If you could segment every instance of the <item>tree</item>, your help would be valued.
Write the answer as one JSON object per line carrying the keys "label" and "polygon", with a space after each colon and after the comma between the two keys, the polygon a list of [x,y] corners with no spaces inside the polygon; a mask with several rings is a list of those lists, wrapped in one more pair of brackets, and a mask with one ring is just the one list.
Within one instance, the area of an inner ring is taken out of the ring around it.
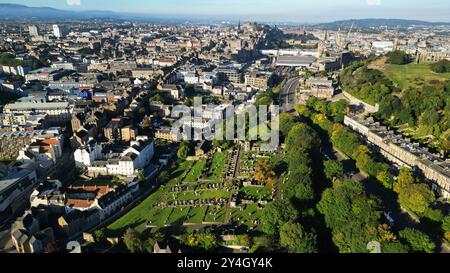
{"label": "tree", "polygon": [[437,73],[446,73],[450,72],[450,61],[446,60],[442,60],[440,61],[430,65],[431,70]]}
{"label": "tree", "polygon": [[281,89],[284,85],[286,82],[286,80],[283,80],[283,81],[273,88],[272,91],[273,94],[279,94],[279,93]]}
{"label": "tree", "polygon": [[281,113],[279,117],[279,129],[281,133],[282,133],[284,137],[287,137],[290,130],[294,127],[296,123],[293,116],[291,114],[287,113]]}
{"label": "tree", "polygon": [[319,100],[319,99],[313,96],[312,96],[308,98],[306,102],[306,106],[310,109],[314,109],[314,107]]}
{"label": "tree", "polygon": [[388,189],[392,189],[395,181],[394,180],[390,174],[389,171],[383,171],[379,173],[376,178],[377,178],[377,180],[381,182],[384,187]]}
{"label": "tree", "polygon": [[296,220],[298,216],[296,210],[288,200],[282,199],[278,199],[268,204],[264,209],[261,219],[261,224],[263,232],[267,234],[272,236],[278,234],[280,226],[287,222],[292,220]]}
{"label": "tree", "polygon": [[408,253],[409,251],[409,250],[408,246],[397,241],[393,241],[395,242],[386,242],[381,244],[381,252],[384,253]]}
{"label": "tree", "polygon": [[347,101],[343,100],[338,100],[340,101],[332,102],[329,106],[330,114],[334,117],[334,121],[337,122],[343,122],[344,118],[345,115],[348,114],[349,110],[349,105]]}
{"label": "tree", "polygon": [[138,231],[134,230],[136,229],[128,228],[125,233],[124,236],[124,242],[128,250],[132,253],[138,253],[143,251],[143,243],[141,239],[141,235]]}
{"label": "tree", "polygon": [[388,58],[388,62],[391,64],[402,65],[406,64],[410,62],[410,56],[403,51],[397,50],[396,50],[387,54]]}
{"label": "tree", "polygon": [[450,216],[446,216],[443,220],[442,223],[442,228],[444,232],[444,239],[448,242],[450,242]]}
{"label": "tree", "polygon": [[320,139],[317,133],[309,126],[303,123],[299,123],[292,128],[287,137],[286,142],[287,149],[289,154],[297,155],[299,151],[307,152],[311,152],[317,149],[320,145]]}
{"label": "tree", "polygon": [[447,216],[443,219],[442,228],[445,232],[446,231],[450,231],[450,216]]}
{"label": "tree", "polygon": [[314,74],[310,71],[306,71],[303,75],[304,78],[307,79],[311,78],[313,75]]}
{"label": "tree", "polygon": [[401,168],[398,176],[397,181],[394,186],[394,191],[398,193],[399,193],[405,188],[406,188],[415,183],[415,179],[412,170],[408,168]]}
{"label": "tree", "polygon": [[421,183],[423,184],[414,184],[400,192],[399,197],[399,201],[400,205],[406,209],[411,211],[419,215],[424,215],[424,214],[432,203],[435,201],[435,196],[427,184]]}
{"label": "tree", "polygon": [[305,232],[304,228],[298,223],[290,221],[282,225],[280,229],[280,242],[281,246],[286,247],[290,253],[317,253],[317,238],[315,234],[311,233]]}
{"label": "tree", "polygon": [[422,232],[416,229],[412,228],[407,228],[399,232],[400,238],[404,240],[411,248],[413,251],[420,252],[433,253],[436,248],[436,247],[435,243],[431,240],[429,236]]}
{"label": "tree", "polygon": [[250,250],[249,252],[252,253],[268,253],[275,252],[277,249],[277,242],[275,237],[271,236],[263,235],[256,238],[253,246]]}
{"label": "tree", "polygon": [[177,157],[180,159],[186,159],[189,154],[190,150],[189,144],[185,142],[183,142],[180,146],[177,152]]}
{"label": "tree", "polygon": [[150,98],[150,103],[155,102],[159,102],[164,104],[165,102],[165,98],[159,93],[156,94]]}
{"label": "tree", "polygon": [[295,106],[295,111],[296,111],[298,115],[306,117],[310,117],[311,113],[311,110],[305,105],[300,104]]}
{"label": "tree", "polygon": [[94,235],[96,242],[103,242],[106,238],[106,230],[103,228],[94,232]]}
{"label": "tree", "polygon": [[144,118],[142,123],[142,127],[145,128],[149,128],[151,126],[151,122],[149,118]]}
{"label": "tree", "polygon": [[275,177],[275,173],[273,170],[273,166],[266,160],[259,160],[256,164],[255,168],[254,177],[255,180],[263,182],[272,187],[274,187],[276,182]]}
{"label": "tree", "polygon": [[252,237],[247,234],[245,234],[237,237],[237,241],[238,245],[243,246],[250,247],[252,244]]}
{"label": "tree", "polygon": [[316,112],[318,112],[327,116],[329,115],[328,108],[328,104],[323,100],[318,100],[314,105],[313,107]]}
{"label": "tree", "polygon": [[343,176],[344,175],[344,171],[343,164],[340,162],[336,160],[328,160],[324,162],[324,172],[327,179],[331,180],[335,178],[339,178]]}
{"label": "tree", "polygon": [[206,232],[202,232],[204,233],[193,233],[188,235],[187,242],[188,245],[193,248],[200,251],[205,251],[207,252],[215,250],[219,245],[218,239],[214,233]]}
{"label": "tree", "polygon": [[158,230],[158,231],[151,233],[145,241],[144,243],[145,247],[145,250],[149,253],[153,253],[154,251],[154,247],[155,243],[164,241],[165,240],[165,236]]}
{"label": "tree", "polygon": [[364,186],[360,183],[355,181],[344,181],[334,185],[333,188],[325,190],[317,207],[320,213],[324,215],[326,226],[332,230],[332,239],[341,252],[348,253],[355,253],[367,252],[367,243],[377,238],[378,233],[376,228],[379,224],[380,214],[378,205],[379,203],[376,199],[368,198],[365,194]]}
{"label": "tree", "polygon": [[262,95],[257,98],[257,99],[255,104],[257,108],[258,107],[262,105],[269,106],[273,104],[273,100],[270,96],[266,95]]}
{"label": "tree", "polygon": [[146,177],[145,176],[145,171],[142,169],[138,171],[138,177],[137,175],[138,182],[144,182]]}
{"label": "tree", "polygon": [[292,171],[289,176],[289,181],[286,188],[286,196],[289,198],[294,198],[298,201],[303,202],[308,202],[314,200],[315,194],[313,187],[312,181],[309,174],[307,175],[300,173],[302,172]]}

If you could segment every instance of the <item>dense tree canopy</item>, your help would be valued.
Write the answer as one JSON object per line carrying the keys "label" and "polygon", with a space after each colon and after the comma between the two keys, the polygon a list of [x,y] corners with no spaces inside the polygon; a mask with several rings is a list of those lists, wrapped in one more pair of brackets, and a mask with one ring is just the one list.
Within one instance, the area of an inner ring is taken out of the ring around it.
{"label": "dense tree canopy", "polygon": [[141,234],[137,231],[134,229],[130,228],[128,229],[127,229],[124,235],[124,242],[126,246],[131,253],[138,253],[143,251],[143,243],[141,239]]}
{"label": "dense tree canopy", "polygon": [[264,94],[261,94],[257,97],[255,105],[258,107],[263,105],[268,106],[273,104],[273,99],[271,95],[263,93]]}
{"label": "dense tree canopy", "polygon": [[341,81],[345,90],[354,96],[370,104],[374,105],[382,100],[385,96],[398,91],[391,80],[386,77],[383,72],[375,69],[371,69],[366,66],[365,63],[356,63],[343,70],[341,74]]}
{"label": "dense tree canopy", "polygon": [[288,154],[293,156],[287,160],[291,159],[299,153],[299,151],[308,152],[312,152],[317,149],[320,145],[320,139],[317,134],[312,128],[305,124],[300,123],[294,126],[289,133],[287,138],[286,143]]}
{"label": "dense tree canopy", "polygon": [[262,215],[261,222],[262,229],[266,234],[271,235],[277,235],[281,226],[285,223],[297,220],[298,214],[296,210],[288,200],[283,199],[281,200],[276,200],[268,204],[264,210]]}
{"label": "dense tree canopy", "polygon": [[334,160],[328,160],[324,162],[324,171],[326,178],[332,180],[330,179],[342,177],[344,173],[344,169],[342,164],[340,161]]}
{"label": "dense tree canopy", "polygon": [[188,235],[187,240],[187,245],[194,249],[198,251],[207,252],[215,250],[219,245],[219,241],[217,237],[214,233],[208,232],[203,232],[199,233],[193,233]]}
{"label": "dense tree canopy", "polygon": [[185,142],[181,143],[179,148],[177,152],[177,155],[179,159],[186,159],[189,154],[190,150],[190,148],[189,144],[190,143]]}
{"label": "dense tree canopy", "polygon": [[413,251],[420,252],[432,253],[436,249],[436,245],[435,244],[429,237],[429,236],[422,232],[416,229],[412,228],[407,228],[399,232],[400,238],[406,242],[411,248]]}
{"label": "dense tree canopy", "polygon": [[267,185],[274,187],[276,182],[275,173],[273,169],[273,166],[266,160],[259,160],[256,164],[255,166],[254,179],[258,181],[264,182]]}
{"label": "dense tree canopy", "polygon": [[287,137],[291,129],[295,126],[296,122],[294,118],[291,114],[287,113],[281,113],[279,119],[279,129],[281,133],[282,133],[284,137]]}
{"label": "dense tree canopy", "polygon": [[431,70],[437,73],[450,73],[450,61],[446,60],[442,60],[440,61],[430,65]]}
{"label": "dense tree canopy", "polygon": [[298,223],[290,221],[282,225],[280,229],[280,242],[281,246],[286,247],[290,253],[317,253],[317,239],[315,233],[307,232],[304,229],[304,227]]}
{"label": "dense tree canopy", "polygon": [[426,213],[430,206],[435,200],[435,195],[426,183],[416,183],[412,170],[403,167],[400,171],[397,181],[394,186],[394,190],[398,193],[399,202],[402,207],[418,216],[422,216]]}
{"label": "dense tree canopy", "polygon": [[388,63],[398,65],[402,65],[410,63],[411,58],[406,52],[398,50],[396,50],[387,54],[388,59]]}
{"label": "dense tree canopy", "polygon": [[376,228],[379,224],[380,214],[378,210],[378,201],[367,197],[365,194],[363,186],[358,182],[352,181],[345,181],[334,185],[333,188],[328,189],[323,193],[322,198],[318,205],[319,211],[324,215],[326,225],[332,230],[333,240],[341,252],[367,252],[367,243],[377,238],[376,232]]}
{"label": "dense tree canopy", "polygon": [[409,251],[409,247],[406,245],[398,241],[393,241],[395,242],[387,242],[382,244],[381,247],[381,252],[384,253],[408,253]]}
{"label": "dense tree canopy", "polygon": [[449,146],[450,124],[450,88],[446,88],[450,84],[450,80],[443,83],[442,82],[428,83],[416,89],[410,89],[404,90],[401,98],[394,96],[385,96],[380,103],[380,109],[376,117],[386,121],[395,126],[406,124],[413,128],[417,128],[425,135],[432,135],[440,144],[443,151],[448,151]]}

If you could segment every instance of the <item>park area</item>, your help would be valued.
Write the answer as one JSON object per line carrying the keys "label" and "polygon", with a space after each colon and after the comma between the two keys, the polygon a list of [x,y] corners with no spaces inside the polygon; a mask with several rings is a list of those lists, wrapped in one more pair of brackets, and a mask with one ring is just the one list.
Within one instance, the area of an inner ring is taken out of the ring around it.
{"label": "park area", "polygon": [[445,81],[450,79],[450,73],[436,73],[431,70],[430,63],[421,63],[419,64],[413,63],[402,65],[386,64],[386,59],[382,58],[372,62],[369,66],[369,68],[378,69],[382,71],[389,79],[393,81],[396,86],[403,90],[409,88],[414,88],[418,87],[423,86],[424,83],[432,81]]}
{"label": "park area", "polygon": [[[226,224],[230,222],[255,226],[261,216],[261,207],[257,201],[262,200],[267,203],[272,197],[271,191],[263,187],[244,187],[241,180],[226,178],[227,171],[230,166],[230,151],[227,152],[217,152],[210,154],[207,158],[195,161],[184,161],[169,172],[168,182],[163,185],[140,204],[107,228],[112,233],[121,233],[129,226],[143,232],[146,228],[183,226],[188,227],[197,227]],[[231,208],[229,204],[233,191],[243,198],[250,200],[250,202]],[[242,161],[248,163],[247,158]]]}

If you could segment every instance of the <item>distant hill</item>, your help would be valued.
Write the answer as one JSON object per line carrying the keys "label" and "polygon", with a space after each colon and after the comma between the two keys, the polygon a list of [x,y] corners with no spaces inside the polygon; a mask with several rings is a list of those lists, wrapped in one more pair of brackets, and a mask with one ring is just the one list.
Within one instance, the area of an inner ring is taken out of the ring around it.
{"label": "distant hill", "polygon": [[6,20],[21,21],[25,20],[29,21],[36,20],[44,20],[42,21],[50,20],[54,21],[75,20],[103,19],[126,20],[160,23],[182,23],[187,19],[178,17],[171,18],[155,15],[151,15],[127,13],[108,11],[90,10],[82,11],[64,10],[47,7],[31,7],[23,5],[0,3],[0,20]]}
{"label": "distant hill", "polygon": [[119,15],[113,12],[107,11],[75,11],[63,10],[47,7],[30,7],[22,5],[12,4],[4,4],[0,3],[0,18],[8,20],[27,19],[55,19],[59,20],[64,19],[78,19],[101,18],[113,18],[120,17]]}
{"label": "distant hill", "polygon": [[[111,19],[128,20],[154,22],[175,23],[183,23],[187,21],[194,22],[217,22],[210,19],[201,19],[197,17],[185,16],[175,16],[172,18],[155,14],[151,15],[126,13],[119,12],[91,10],[83,11],[78,11],[57,9],[49,7],[32,7],[16,4],[0,3],[0,20],[67,20],[100,19]],[[450,22],[446,23],[438,23],[413,20],[391,19],[357,19],[353,20],[347,20],[317,24],[312,26],[332,29],[336,28],[349,28],[353,23],[355,27],[365,27],[388,26],[393,27],[397,26],[402,27],[408,27],[414,25],[432,26],[439,25],[450,25]]]}
{"label": "distant hill", "polygon": [[396,27],[424,26],[450,25],[450,22],[431,22],[416,20],[394,19],[353,19],[349,20],[345,20],[326,23],[316,24],[315,27],[332,28],[348,28],[354,25],[354,27],[361,27],[365,28],[381,26]]}

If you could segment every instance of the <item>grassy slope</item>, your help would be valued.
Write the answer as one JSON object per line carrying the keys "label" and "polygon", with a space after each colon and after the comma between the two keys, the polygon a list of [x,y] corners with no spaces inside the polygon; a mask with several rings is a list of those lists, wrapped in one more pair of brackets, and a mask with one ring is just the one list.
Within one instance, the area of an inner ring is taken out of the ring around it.
{"label": "grassy slope", "polygon": [[444,81],[450,78],[450,73],[446,73],[440,74],[433,72],[430,68],[429,64],[409,64],[407,65],[387,65],[383,70],[387,77],[388,77],[401,88],[404,89],[410,87],[417,87],[425,82],[433,80]]}

